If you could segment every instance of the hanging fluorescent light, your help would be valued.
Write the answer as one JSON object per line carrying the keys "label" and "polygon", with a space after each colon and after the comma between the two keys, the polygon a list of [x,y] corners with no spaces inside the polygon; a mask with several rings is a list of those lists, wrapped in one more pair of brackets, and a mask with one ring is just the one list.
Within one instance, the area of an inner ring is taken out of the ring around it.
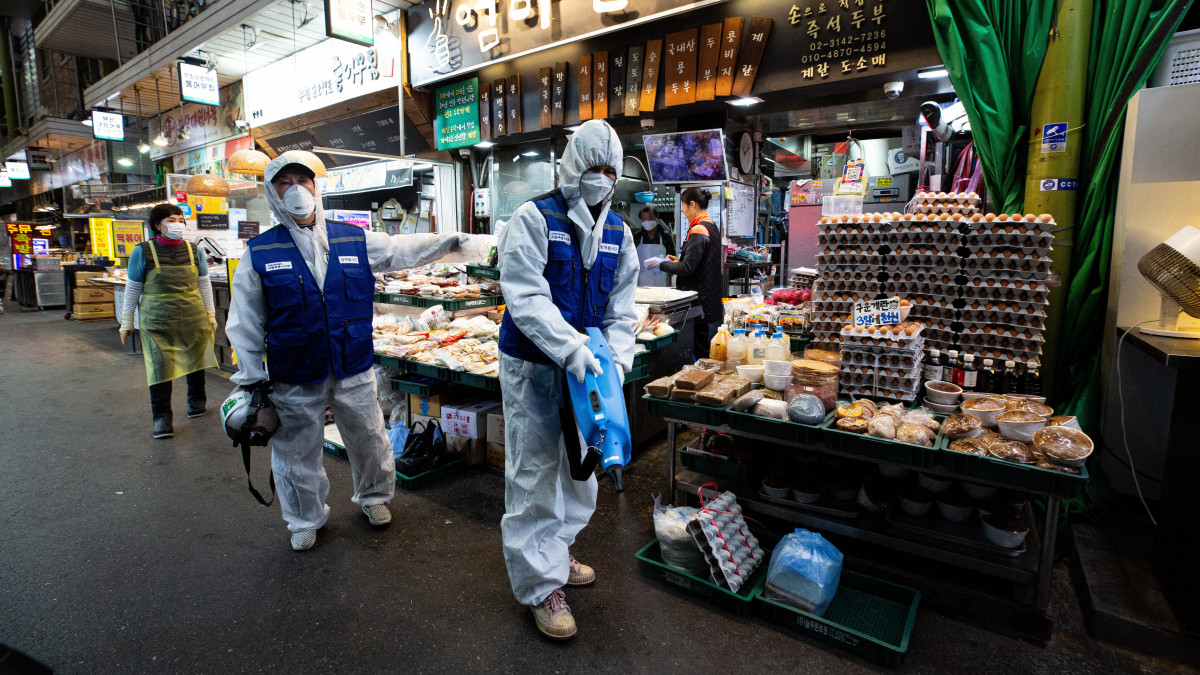
{"label": "hanging fluorescent light", "polygon": [[569,126],[565,127],[565,130],[570,132],[574,132],[578,130],[581,126],[582,125],[572,125],[574,126]]}
{"label": "hanging fluorescent light", "polygon": [[482,149],[492,148],[491,147],[495,146],[495,143],[491,141],[481,141],[474,146]]}
{"label": "hanging fluorescent light", "polygon": [[150,146],[143,140],[138,143],[137,148],[140,154],[146,154],[150,150]]}
{"label": "hanging fluorescent light", "polygon": [[756,97],[744,97],[725,101],[729,104],[738,107],[748,107],[763,102],[763,99]]}
{"label": "hanging fluorescent light", "polygon": [[164,147],[168,145],[169,141],[165,135],[161,132],[152,140],[153,144],[160,147]]}
{"label": "hanging fluorescent light", "polygon": [[528,157],[537,157],[539,153],[537,151],[533,150],[529,150],[520,154],[523,156]]}
{"label": "hanging fluorescent light", "polygon": [[944,68],[922,71],[917,72],[917,77],[920,79],[935,79],[946,78],[948,75],[948,71]]}
{"label": "hanging fluorescent light", "polygon": [[89,115],[89,117],[81,121],[83,125],[91,127],[93,123],[91,118]]}
{"label": "hanging fluorescent light", "polygon": [[120,96],[122,92],[119,89],[118,91],[112,94],[108,97],[105,100],[105,102],[109,101]]}
{"label": "hanging fluorescent light", "polygon": [[117,160],[117,163],[125,167],[131,167],[135,162],[127,157],[122,157]]}

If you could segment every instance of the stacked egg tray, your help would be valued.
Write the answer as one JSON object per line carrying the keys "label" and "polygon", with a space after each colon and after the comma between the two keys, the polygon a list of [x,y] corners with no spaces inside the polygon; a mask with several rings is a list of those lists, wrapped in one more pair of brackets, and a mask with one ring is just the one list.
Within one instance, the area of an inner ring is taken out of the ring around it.
{"label": "stacked egg tray", "polygon": [[874,298],[885,292],[886,266],[893,242],[891,218],[882,214],[869,214],[858,216],[843,215],[823,217],[818,224],[818,244],[820,248],[817,261],[818,280],[814,286],[812,312],[810,316],[814,345],[837,350],[841,343],[840,329],[849,323],[854,302],[864,298]]}
{"label": "stacked egg tray", "polygon": [[990,358],[996,361],[1010,360],[1027,362],[1041,354],[1048,289],[1045,283],[1049,275],[1054,223],[1051,215],[972,215],[963,233],[962,282],[959,287],[960,303],[958,345],[966,351],[975,354],[977,359]]}
{"label": "stacked egg tray", "polygon": [[843,396],[868,397],[895,402],[913,402],[917,396],[921,381],[924,340],[923,334],[924,326],[920,322],[906,321],[898,327],[882,326],[862,328],[845,325],[840,332],[842,340],[841,354],[843,359],[839,390]]}
{"label": "stacked egg tray", "polygon": [[963,193],[949,192],[918,192],[910,203],[908,209],[910,213],[926,215],[930,214],[959,215],[970,216],[979,212],[980,197],[976,192]]}

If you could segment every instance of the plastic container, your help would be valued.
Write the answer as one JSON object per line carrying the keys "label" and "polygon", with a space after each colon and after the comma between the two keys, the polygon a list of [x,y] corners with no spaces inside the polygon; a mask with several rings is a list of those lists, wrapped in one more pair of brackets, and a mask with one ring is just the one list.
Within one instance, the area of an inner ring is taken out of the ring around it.
{"label": "plastic container", "polygon": [[[467,386],[479,389],[496,392],[500,391],[500,381],[498,377],[475,374],[463,371],[450,371],[451,381]],[[627,381],[634,381],[627,377]],[[633,375],[632,369],[630,375]]]}
{"label": "plastic container", "polygon": [[497,268],[472,265],[466,265],[466,272],[468,276],[472,276],[496,280],[500,280],[500,270]]}
{"label": "plastic container", "polygon": [[413,374],[408,374],[390,380],[392,391],[426,397],[436,395],[447,387],[444,381]]}
{"label": "plastic container", "polygon": [[831,414],[823,426],[825,443],[830,449],[840,452],[857,455],[866,459],[883,461],[915,468],[931,468],[945,453],[939,450],[939,444],[936,438],[932,447],[921,446],[900,441],[870,436],[866,434],[843,431],[836,428],[836,421]]}
{"label": "plastic container", "polygon": [[1080,467],[1080,474],[1071,474],[1052,469],[1045,469],[1032,465],[1021,464],[986,456],[969,454],[948,450],[950,440],[943,436],[938,443],[942,465],[948,471],[962,477],[975,478],[993,482],[1013,489],[1070,498],[1081,496],[1089,478],[1086,466]]}
{"label": "plastic container", "polygon": [[753,597],[753,609],[755,613],[775,623],[790,627],[800,632],[838,645],[876,664],[892,668],[900,667],[907,650],[920,599],[920,591],[843,568],[837,593],[823,617],[818,617],[791,606],[762,597],[761,587]]}
{"label": "plastic container", "polygon": [[[726,418],[729,429],[736,431],[746,432],[775,439],[781,442],[805,445],[816,445],[821,442],[823,435],[823,426],[814,426],[796,423],[789,420],[782,420],[758,416],[747,412],[743,413],[730,410],[726,414]],[[830,422],[832,415],[827,415],[826,423]]]}
{"label": "plastic container", "polygon": [[791,351],[789,342],[782,332],[776,331],[769,341],[763,360],[786,361],[791,361]]}
{"label": "plastic container", "polygon": [[767,342],[763,335],[763,332],[760,330],[755,332],[754,336],[749,342],[747,346],[747,353],[746,362],[750,365],[761,365],[765,357]]}
{"label": "plastic container", "polygon": [[760,590],[765,577],[766,565],[760,565],[738,592],[735,593],[712,582],[673,568],[663,561],[658,540],[654,539],[635,554],[638,564],[639,570],[644,576],[671,584],[694,596],[710,602],[737,615],[746,615],[750,613],[752,599]]}
{"label": "plastic container", "polygon": [[729,368],[735,368],[741,365],[749,365],[747,358],[747,349],[748,345],[745,329],[738,328],[734,330],[733,335],[729,340],[727,344],[726,355],[726,363]]}
{"label": "plastic container", "polygon": [[727,350],[729,337],[726,325],[722,324],[710,344],[709,355],[710,359],[721,361],[726,361],[727,357]]}

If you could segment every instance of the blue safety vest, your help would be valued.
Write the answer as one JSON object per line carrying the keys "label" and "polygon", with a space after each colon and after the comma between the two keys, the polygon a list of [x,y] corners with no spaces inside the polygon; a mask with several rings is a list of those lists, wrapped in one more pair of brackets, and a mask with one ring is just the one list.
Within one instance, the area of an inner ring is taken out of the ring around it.
{"label": "blue safety vest", "polygon": [[267,312],[265,339],[268,371],[272,381],[300,385],[320,384],[332,372],[339,380],[366,371],[373,366],[372,326],[374,279],[368,260],[364,232],[358,228],[337,223],[326,223],[330,253],[323,290],[319,287],[286,226],[274,226],[248,242],[252,264],[262,281]]}
{"label": "blue safety vest", "polygon": [[[575,236],[575,225],[567,218],[567,205],[559,189],[531,200],[547,221],[548,231],[546,262],[543,274],[550,288],[552,301],[568,324],[580,331],[590,327],[602,328],[606,306],[614,285],[620,250],[624,237],[624,224],[619,215],[610,210],[605,221],[597,258],[590,271],[584,269],[578,243]],[[552,362],[517,326],[507,310],[501,323],[499,350],[508,355],[543,365]]]}

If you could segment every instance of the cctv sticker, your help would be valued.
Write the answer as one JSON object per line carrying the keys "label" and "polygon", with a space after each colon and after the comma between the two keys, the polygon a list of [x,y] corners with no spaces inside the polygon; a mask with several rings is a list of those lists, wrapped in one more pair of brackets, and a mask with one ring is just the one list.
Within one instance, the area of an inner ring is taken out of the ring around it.
{"label": "cctv sticker", "polygon": [[267,263],[265,267],[265,271],[270,272],[280,270],[288,270],[292,269],[292,263],[289,261],[281,261],[283,262]]}
{"label": "cctv sticker", "polygon": [[602,253],[617,254],[619,250],[619,246],[615,244],[605,243],[601,243],[599,247],[599,252]]}
{"label": "cctv sticker", "polygon": [[357,256],[339,256],[338,260],[340,264],[344,265],[351,264],[356,265],[360,262]]}
{"label": "cctv sticker", "polygon": [[558,242],[570,245],[571,241],[569,234],[565,232],[557,231],[549,231],[549,242]]}

